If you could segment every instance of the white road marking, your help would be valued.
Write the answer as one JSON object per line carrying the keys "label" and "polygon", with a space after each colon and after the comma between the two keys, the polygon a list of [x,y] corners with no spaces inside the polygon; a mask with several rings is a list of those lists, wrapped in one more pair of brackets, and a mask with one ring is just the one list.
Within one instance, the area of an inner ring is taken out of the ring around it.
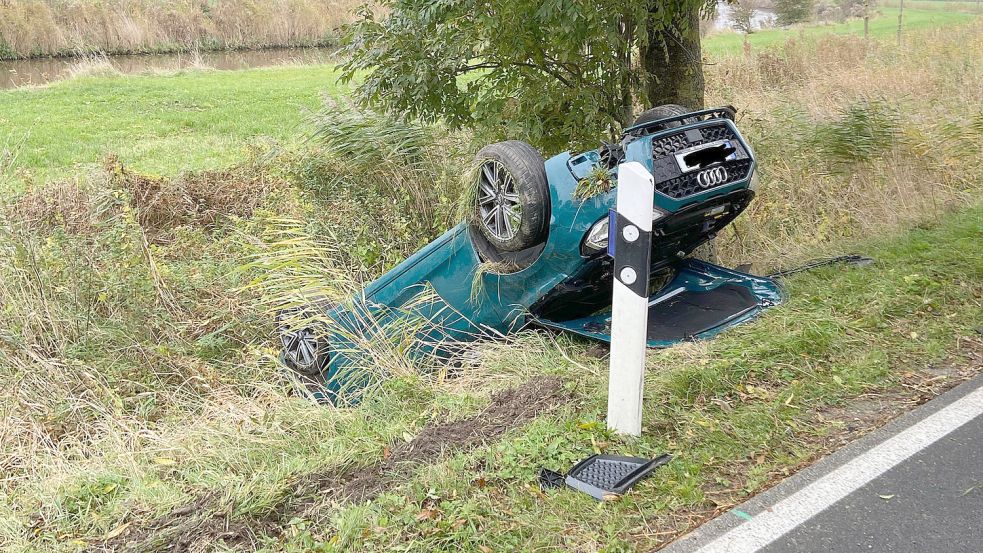
{"label": "white road marking", "polygon": [[784,499],[701,548],[697,553],[752,553],[766,546],[877,477],[983,413],[983,388],[979,388],[837,468],[823,477]]}

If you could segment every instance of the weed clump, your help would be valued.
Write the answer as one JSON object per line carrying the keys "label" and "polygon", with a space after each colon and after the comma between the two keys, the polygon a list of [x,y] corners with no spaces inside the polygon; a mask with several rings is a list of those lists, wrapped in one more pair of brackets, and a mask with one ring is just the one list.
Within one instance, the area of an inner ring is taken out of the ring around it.
{"label": "weed clump", "polygon": [[23,194],[9,206],[9,219],[34,232],[49,233],[58,227],[72,234],[92,234],[95,216],[90,190],[76,180],[72,180],[45,187],[36,187]]}
{"label": "weed clump", "polygon": [[613,189],[615,184],[612,175],[604,167],[593,167],[586,177],[578,182],[574,192],[574,196],[579,199],[584,200],[606,193]]}
{"label": "weed clump", "polygon": [[268,196],[275,191],[284,187],[284,183],[259,167],[251,164],[240,165],[226,170],[185,173],[174,179],[143,174],[124,167],[116,157],[110,157],[104,165],[111,189],[125,192],[137,214],[137,220],[153,242],[167,241],[171,239],[170,233],[178,227],[190,225],[212,230],[222,221],[234,217],[245,218],[261,207]]}
{"label": "weed clump", "polygon": [[292,179],[313,196],[314,202],[321,207],[320,230],[330,236],[345,263],[358,278],[376,276],[405,258],[455,224],[456,206],[462,193],[460,174],[465,174],[471,146],[466,137],[455,135],[438,127],[400,121],[384,115],[329,103],[310,119],[312,129],[305,142],[305,148],[290,162]]}

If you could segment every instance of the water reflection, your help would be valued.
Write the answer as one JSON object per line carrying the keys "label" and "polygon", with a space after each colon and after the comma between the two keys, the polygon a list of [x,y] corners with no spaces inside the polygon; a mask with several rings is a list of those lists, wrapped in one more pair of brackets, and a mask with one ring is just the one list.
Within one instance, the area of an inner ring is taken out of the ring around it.
{"label": "water reflection", "polygon": [[[198,55],[182,54],[112,56],[106,58],[117,71],[126,74],[140,73],[150,71],[169,71],[198,66],[227,70],[233,70],[296,63],[313,64],[333,61],[335,50],[327,48],[307,48],[303,49],[279,49],[203,52]],[[69,58],[44,58],[27,60],[0,61],[0,90],[31,85],[40,85],[67,77],[79,62]]]}
{"label": "water reflection", "polygon": [[[721,0],[717,2],[716,11],[716,16],[714,20],[714,28],[717,30],[733,30],[734,21],[735,23],[733,6],[726,2]],[[777,17],[775,13],[766,9],[758,9],[754,9],[750,19],[751,29],[758,30],[775,26],[777,21]]]}

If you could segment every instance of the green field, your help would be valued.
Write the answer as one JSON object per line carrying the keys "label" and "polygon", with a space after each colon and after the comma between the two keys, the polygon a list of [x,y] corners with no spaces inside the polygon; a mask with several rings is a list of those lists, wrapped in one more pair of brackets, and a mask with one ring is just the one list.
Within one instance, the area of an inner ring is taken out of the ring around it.
{"label": "green field", "polygon": [[[823,36],[831,34],[842,35],[863,36],[863,21],[859,19],[851,19],[846,22],[834,24],[807,24],[786,29],[780,28],[762,30],[751,34],[749,39],[752,49],[760,49],[773,48],[781,45],[790,39],[813,41]],[[944,28],[973,21],[976,15],[960,11],[943,11],[935,9],[913,9],[905,8],[904,25],[905,32]],[[722,32],[710,36],[704,42],[704,51],[711,56],[731,55],[739,53],[743,50],[743,35],[735,32]],[[873,38],[881,40],[892,39],[896,36],[898,9],[877,7],[877,15],[870,20],[870,33]]]}
{"label": "green field", "polygon": [[173,174],[186,169],[215,169],[242,158],[243,149],[252,141],[267,139],[280,140],[296,135],[304,114],[320,106],[324,95],[342,95],[333,66],[291,66],[287,67],[238,71],[193,71],[170,75],[146,75],[80,78],[47,86],[0,92],[0,142],[23,143],[17,165],[38,178],[69,175],[74,170],[98,164],[111,152],[138,168],[153,173]]}
{"label": "green field", "polygon": [[[919,10],[926,10],[963,11],[978,14],[983,13],[983,3],[971,0],[904,0],[905,9],[911,8]],[[899,0],[883,0],[877,3],[879,7],[893,8],[897,8],[899,4]]]}

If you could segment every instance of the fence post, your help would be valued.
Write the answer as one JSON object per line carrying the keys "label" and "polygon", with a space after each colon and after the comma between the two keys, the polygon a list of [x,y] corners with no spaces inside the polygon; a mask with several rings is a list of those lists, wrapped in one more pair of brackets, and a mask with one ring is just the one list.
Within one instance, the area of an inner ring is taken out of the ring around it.
{"label": "fence post", "polygon": [[899,10],[897,32],[897,45],[900,47],[902,44],[903,13],[904,7],[904,0],[900,0],[899,6]]}
{"label": "fence post", "polygon": [[635,436],[641,436],[642,399],[645,358],[647,339],[648,291],[654,188],[654,179],[647,169],[638,162],[629,162],[619,166],[616,211],[609,226],[609,244],[613,247],[614,273],[612,300],[611,344],[607,420],[608,428],[614,432]]}

